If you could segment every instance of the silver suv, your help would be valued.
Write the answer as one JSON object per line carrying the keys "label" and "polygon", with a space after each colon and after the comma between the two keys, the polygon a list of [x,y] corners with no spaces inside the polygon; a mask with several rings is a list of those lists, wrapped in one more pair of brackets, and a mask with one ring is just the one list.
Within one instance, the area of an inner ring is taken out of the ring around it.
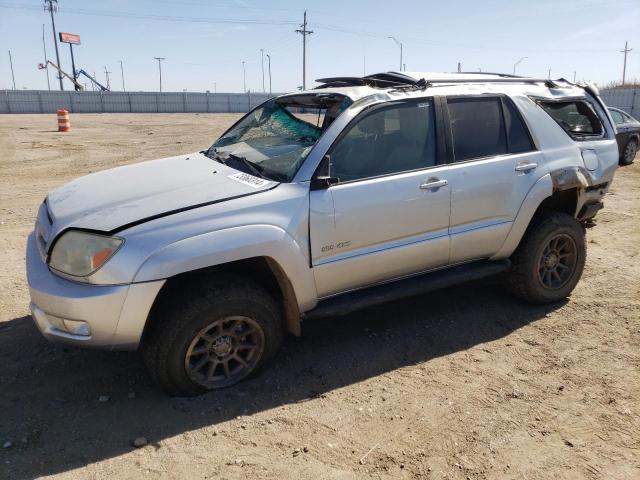
{"label": "silver suv", "polygon": [[278,351],[286,331],[299,336],[302,321],[343,314],[364,307],[499,273],[510,291],[530,303],[550,303],[570,295],[582,274],[586,256],[585,227],[592,225],[619,162],[615,131],[608,112],[594,88],[560,80],[531,79],[497,74],[446,74],[390,72],[368,76],[321,79],[317,89],[278,96],[247,114],[205,151],[116,168],[82,177],[50,193],[40,208],[35,229],[28,239],[27,264],[33,319],[48,340],[83,346],[113,349],[141,349],[151,375],[171,394],[192,394],[232,385],[258,369]]}

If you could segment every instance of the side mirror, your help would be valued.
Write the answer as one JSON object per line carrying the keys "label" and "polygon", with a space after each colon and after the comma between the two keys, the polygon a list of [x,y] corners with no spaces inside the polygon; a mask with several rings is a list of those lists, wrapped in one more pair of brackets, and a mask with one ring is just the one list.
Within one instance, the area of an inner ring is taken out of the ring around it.
{"label": "side mirror", "polygon": [[311,187],[311,190],[319,190],[326,189],[335,184],[339,183],[339,178],[335,177],[327,176],[317,176],[312,179],[310,187]]}
{"label": "side mirror", "polygon": [[326,189],[335,184],[339,183],[339,178],[331,176],[331,156],[327,154],[323,159],[320,167],[317,172],[318,175],[313,178],[310,186],[312,190],[319,190]]}

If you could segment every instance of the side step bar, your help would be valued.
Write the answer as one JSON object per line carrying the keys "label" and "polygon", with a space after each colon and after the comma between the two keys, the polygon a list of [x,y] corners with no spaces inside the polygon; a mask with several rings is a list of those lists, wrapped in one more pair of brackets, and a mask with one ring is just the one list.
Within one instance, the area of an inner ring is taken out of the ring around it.
{"label": "side step bar", "polygon": [[343,294],[320,301],[315,308],[305,313],[303,319],[318,319],[345,315],[364,308],[378,305],[392,301],[422,294],[447,287],[497,274],[510,268],[510,260],[506,259],[498,261],[479,261],[407,278],[401,280]]}

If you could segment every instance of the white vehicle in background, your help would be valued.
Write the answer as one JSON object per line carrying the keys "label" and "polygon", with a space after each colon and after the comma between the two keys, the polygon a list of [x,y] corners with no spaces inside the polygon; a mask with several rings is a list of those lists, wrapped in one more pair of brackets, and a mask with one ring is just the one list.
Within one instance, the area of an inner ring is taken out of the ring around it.
{"label": "white vehicle in background", "polygon": [[529,303],[551,303],[570,295],[581,275],[586,258],[585,227],[591,225],[618,166],[618,152],[612,120],[594,88],[559,80],[534,79],[495,74],[387,73],[368,76],[322,79],[317,89],[279,96],[264,103],[237,122],[209,148],[200,152],[120,167],[82,177],[50,193],[42,205],[26,251],[33,318],[46,339],[69,344],[114,349],[141,349],[150,373],[171,394],[192,394],[232,385],[262,366],[279,349],[286,331],[299,335],[302,323],[502,272],[511,291]]}

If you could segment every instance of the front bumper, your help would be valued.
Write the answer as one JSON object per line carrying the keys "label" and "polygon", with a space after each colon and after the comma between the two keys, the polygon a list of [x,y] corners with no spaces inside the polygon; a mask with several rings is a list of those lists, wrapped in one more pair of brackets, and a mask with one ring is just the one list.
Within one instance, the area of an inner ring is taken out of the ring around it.
{"label": "front bumper", "polygon": [[[165,280],[141,283],[120,285],[97,285],[80,283],[67,280],[52,273],[42,259],[36,244],[35,236],[32,232],[28,239],[26,256],[27,276],[31,299],[31,310],[34,321],[43,336],[53,342],[91,347],[125,350],[137,349],[151,306]],[[80,321],[88,323],[88,335],[72,334],[60,327],[64,320]]]}

